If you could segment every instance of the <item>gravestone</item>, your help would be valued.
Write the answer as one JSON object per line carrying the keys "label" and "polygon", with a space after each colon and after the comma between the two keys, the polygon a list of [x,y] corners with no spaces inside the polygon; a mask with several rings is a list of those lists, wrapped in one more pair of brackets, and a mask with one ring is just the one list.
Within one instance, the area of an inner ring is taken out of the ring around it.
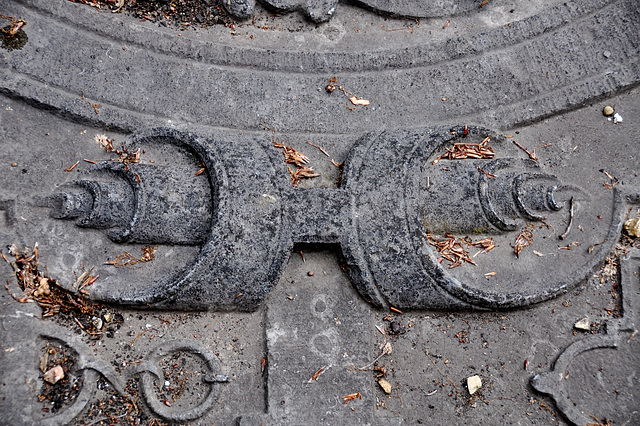
{"label": "gravestone", "polygon": [[[238,21],[231,26],[159,26],[151,15],[142,19],[66,1],[8,0],[0,8],[6,22],[0,59],[0,128],[3,186],[0,190],[0,238],[8,265],[2,269],[8,291],[2,295],[2,415],[10,424],[95,424],[106,421],[248,424],[353,424],[541,422],[638,421],[637,338],[638,240],[623,231],[624,222],[638,215],[640,183],[633,125],[638,112],[640,7],[632,0],[534,1],[523,5],[497,1],[223,1],[218,5]],[[57,362],[65,369],[61,383],[46,383],[44,373]],[[479,374],[481,390],[470,394],[465,379]],[[601,114],[606,103],[616,108],[616,119]],[[586,316],[589,331],[572,330]]]}

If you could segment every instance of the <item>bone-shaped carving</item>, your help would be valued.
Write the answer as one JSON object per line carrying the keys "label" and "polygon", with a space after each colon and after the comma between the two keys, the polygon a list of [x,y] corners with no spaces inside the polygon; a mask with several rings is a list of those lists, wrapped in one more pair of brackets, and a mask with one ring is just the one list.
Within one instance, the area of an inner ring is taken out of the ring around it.
{"label": "bone-shaped carving", "polygon": [[[346,160],[341,188],[291,188],[284,164],[274,160],[269,143],[208,140],[174,130],[157,129],[134,135],[131,145],[142,145],[150,140],[181,146],[197,156],[208,172],[195,180],[193,170],[171,165],[102,163],[50,197],[53,217],[72,219],[80,226],[105,229],[108,237],[117,242],[202,245],[197,259],[176,274],[119,291],[98,288],[91,295],[97,299],[143,307],[197,309],[255,309],[276,282],[296,244],[331,244],[339,248],[344,268],[362,297],[376,306],[423,309],[515,308],[546,300],[570,289],[604,258],[618,234],[622,201],[615,190],[591,195],[551,175],[533,160],[509,157],[432,161],[455,142],[477,143],[489,136],[499,149],[504,139],[487,128],[466,127],[388,132],[365,135],[357,141]],[[476,258],[478,264],[451,269],[429,242],[428,233],[440,235],[447,233],[501,237],[493,259],[488,253]],[[510,246],[525,224],[537,224],[536,244],[550,256],[539,252],[517,259]],[[569,200],[576,205],[576,221],[596,230],[574,242],[557,240],[569,221]],[[609,204],[604,222],[593,211]]]}

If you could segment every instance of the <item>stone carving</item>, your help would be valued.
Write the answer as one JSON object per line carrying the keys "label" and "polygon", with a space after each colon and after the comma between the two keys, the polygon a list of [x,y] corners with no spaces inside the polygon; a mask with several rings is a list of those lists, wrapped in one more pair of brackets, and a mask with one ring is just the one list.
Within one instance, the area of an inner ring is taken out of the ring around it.
{"label": "stone carving", "polygon": [[[196,419],[206,413],[215,401],[217,395],[216,388],[219,383],[228,382],[228,377],[220,373],[221,369],[215,355],[208,349],[195,342],[186,340],[169,340],[150,351],[143,362],[133,364],[119,375],[110,364],[96,357],[80,337],[69,330],[53,323],[32,318],[23,318],[37,332],[37,337],[61,341],[72,349],[77,355],[76,371],[80,373],[82,377],[80,390],[70,406],[52,416],[33,418],[34,424],[49,425],[67,424],[80,414],[93,399],[98,379],[103,376],[119,394],[126,395],[125,382],[137,375],[144,399],[150,409],[158,416],[168,421],[182,422]],[[209,389],[201,402],[187,409],[168,407],[160,402],[153,386],[154,380],[164,383],[164,374],[158,366],[161,359],[179,351],[195,355],[203,361],[207,372],[204,381]]]}
{"label": "stone carving", "polygon": [[213,207],[210,188],[201,180],[192,180],[193,171],[186,167],[146,165],[136,164],[125,165],[120,162],[103,163],[88,175],[91,179],[78,180],[64,187],[64,191],[57,194],[50,198],[53,217],[61,219],[75,219],[78,226],[92,228],[105,229],[109,238],[116,242],[131,242],[169,244],[196,244],[204,242],[209,229]]}
{"label": "stone carving", "polygon": [[[543,221],[549,214],[560,210],[571,197],[585,201],[589,199],[579,188],[562,185],[556,177],[542,172],[539,164],[530,159],[512,159],[482,160],[475,160],[451,162],[447,167],[450,171],[429,176],[429,188],[424,188],[428,195],[425,205],[421,212],[428,231],[434,233],[454,232],[463,233],[481,233],[494,234],[518,229],[522,218],[532,221]],[[449,184],[452,175],[455,176],[455,187]],[[449,191],[442,191],[443,187],[448,187]]]}
{"label": "stone carving", "polygon": [[[360,6],[382,14],[400,17],[417,18],[434,17],[464,13],[479,6],[482,0],[447,0],[436,2],[425,0],[355,0],[354,3]],[[299,9],[312,22],[320,23],[328,20],[333,16],[339,0],[312,0],[308,1],[294,0],[258,0],[262,5],[279,13],[288,13]],[[242,19],[252,16],[255,10],[256,0],[223,0],[224,7],[233,16]]]}
{"label": "stone carving", "polygon": [[[132,370],[132,374],[140,373],[140,379],[141,389],[147,403],[153,412],[164,419],[177,422],[182,422],[196,419],[202,416],[210,409],[216,398],[215,387],[217,383],[223,383],[228,381],[228,376],[219,373],[220,369],[218,362],[214,354],[206,348],[192,341],[186,340],[174,340],[168,342],[164,342],[149,353],[145,361],[135,366]],[[209,386],[208,392],[200,403],[193,407],[182,411],[172,409],[158,400],[154,388],[154,376],[163,383],[163,373],[157,366],[160,359],[175,352],[186,352],[199,356],[205,363],[208,373],[204,380]]]}
{"label": "stone carving", "polygon": [[[593,418],[588,416],[568,395],[566,381],[567,373],[570,363],[581,354],[594,349],[604,348],[617,349],[622,342],[621,335],[627,332],[637,333],[637,324],[636,315],[638,307],[638,279],[637,275],[640,268],[640,253],[636,248],[627,257],[621,259],[622,263],[621,267],[622,277],[621,281],[622,293],[622,305],[623,317],[605,321],[606,333],[593,335],[573,343],[560,354],[551,371],[534,376],[531,381],[532,386],[538,391],[552,396],[560,412],[572,423],[578,425],[593,423]],[[627,342],[631,341],[632,336]]]}
{"label": "stone carving", "polygon": [[[112,240],[155,244],[201,244],[201,251],[194,261],[175,275],[140,284],[134,288],[93,285],[92,298],[142,307],[194,309],[256,309],[278,279],[296,243],[338,244],[346,270],[357,291],[373,305],[415,309],[510,308],[541,302],[569,290],[605,257],[617,236],[621,218],[622,199],[618,192],[608,190],[587,195],[576,187],[563,184],[533,160],[512,158],[432,161],[439,152],[459,141],[478,142],[489,136],[499,151],[505,140],[486,128],[454,128],[399,131],[365,135],[356,143],[345,164],[342,187],[335,189],[292,189],[285,166],[267,141],[225,143],[167,129],[157,129],[134,135],[131,146],[153,141],[183,146],[192,152],[206,168],[208,180],[178,166],[104,163],[49,198],[53,217],[75,220],[79,226],[104,229]],[[484,262],[478,257],[478,267],[449,269],[429,243],[427,232],[495,235],[499,255],[514,258],[514,262]],[[516,262],[512,246],[521,228],[537,221],[537,250],[550,250],[563,256],[529,257]],[[578,249],[559,251],[558,229],[565,229],[570,219],[569,200],[574,199],[576,220],[594,230]],[[612,205],[606,218],[594,210],[605,204]],[[485,274],[491,271],[496,279],[488,286]],[[611,225],[601,227],[605,218]]]}
{"label": "stone carving", "polygon": [[[319,23],[329,20],[335,12],[338,0],[313,0],[309,1],[293,0],[261,0],[261,3],[265,6],[275,10],[279,13],[289,13],[296,10],[300,10],[310,21]],[[230,14],[238,18],[247,18],[253,15],[255,8],[256,0],[223,0],[223,5]]]}

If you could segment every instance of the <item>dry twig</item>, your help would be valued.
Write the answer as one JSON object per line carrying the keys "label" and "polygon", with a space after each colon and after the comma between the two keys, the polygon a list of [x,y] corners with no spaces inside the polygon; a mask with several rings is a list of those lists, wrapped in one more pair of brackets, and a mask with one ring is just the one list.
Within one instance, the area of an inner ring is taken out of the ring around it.
{"label": "dry twig", "polygon": [[77,162],[73,164],[73,165],[68,168],[64,169],[65,172],[70,172],[74,170],[78,165],[80,161],[77,161]]}
{"label": "dry twig", "polygon": [[539,161],[535,154],[535,147],[532,153],[526,148],[519,143],[518,141],[514,140],[513,139],[513,143],[521,149],[533,160],[537,162]]}
{"label": "dry twig", "polygon": [[571,197],[570,202],[570,216],[568,225],[566,230],[559,238],[563,240],[567,237],[571,229],[573,223],[574,217],[574,199],[575,198]]}
{"label": "dry twig", "polygon": [[328,153],[321,147],[312,143],[309,141],[307,141],[308,144],[314,147],[315,147],[321,151],[325,156],[330,157]]}
{"label": "dry twig", "polygon": [[359,391],[355,393],[349,394],[341,397],[341,399],[344,401],[341,403],[346,404],[351,401],[358,399],[362,399],[362,396]]}
{"label": "dry twig", "polygon": [[313,375],[307,382],[308,384],[312,383],[323,373],[331,366],[324,366],[317,371]]}
{"label": "dry twig", "polygon": [[133,255],[128,252],[118,255],[114,260],[105,262],[104,265],[111,265],[116,267],[116,268],[124,266],[130,268],[141,263],[149,262],[154,260],[155,256],[155,252],[157,248],[157,245],[153,246],[145,246],[141,249],[143,254],[139,258]]}
{"label": "dry twig", "polygon": [[13,37],[25,26],[27,22],[23,19],[16,19],[11,16],[7,16],[0,14],[0,18],[2,18],[10,21],[9,28],[4,28],[0,29],[1,32],[5,33],[9,37]]}

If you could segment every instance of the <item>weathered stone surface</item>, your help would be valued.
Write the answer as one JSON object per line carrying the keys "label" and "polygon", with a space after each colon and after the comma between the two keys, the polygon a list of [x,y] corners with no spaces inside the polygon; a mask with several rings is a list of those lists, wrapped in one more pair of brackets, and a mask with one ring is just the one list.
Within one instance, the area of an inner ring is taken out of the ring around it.
{"label": "weathered stone surface", "polygon": [[[456,15],[468,12],[480,6],[482,0],[442,0],[438,1],[418,0],[353,0],[354,3],[381,14],[397,17],[420,18]],[[280,13],[288,13],[299,9],[310,21],[318,23],[329,20],[334,14],[338,4],[338,0],[322,0],[308,1],[284,0],[259,0],[261,4],[270,9],[274,9]],[[255,6],[255,0],[224,0],[223,4],[228,12],[238,18],[246,18],[252,16]]]}
{"label": "weathered stone surface", "polygon": [[[620,233],[622,219],[640,200],[633,118],[638,116],[638,3],[631,1],[534,1],[514,4],[466,2],[470,12],[422,22],[389,20],[342,3],[329,24],[311,25],[295,16],[260,15],[255,25],[178,31],[64,1],[7,0],[1,4],[0,13],[28,19],[22,47],[0,51],[0,149],[0,242],[25,247],[39,243],[41,269],[70,289],[84,267],[101,277],[87,289],[95,300],[126,317],[118,331],[105,314],[101,339],[85,332],[72,320],[46,319],[34,303],[19,303],[7,292],[0,293],[0,363],[7,366],[0,384],[0,415],[7,424],[80,424],[96,422],[99,403],[126,394],[125,381],[135,377],[140,413],[165,422],[203,424],[308,423],[307,406],[314,417],[336,423],[434,423],[494,424],[586,422],[605,417],[616,423],[638,424],[638,338],[636,334],[637,254],[622,262],[620,283],[614,255],[595,279],[589,269],[599,266]],[[83,381],[76,397],[54,412],[37,398],[44,386],[38,360],[42,339],[65,343],[78,365],[68,378]],[[494,238],[496,248],[452,269],[428,241],[427,232],[439,240],[447,230],[471,239]],[[292,187],[275,140],[304,151],[321,176]],[[145,149],[141,162],[125,170],[97,148],[92,135],[105,132],[118,141]],[[489,134],[496,158],[432,162],[454,143],[477,143]],[[158,243],[155,260],[129,269],[103,264],[124,252],[139,253],[142,245]],[[171,373],[202,372],[179,400],[159,399]],[[356,371],[381,355],[382,332],[394,350],[374,363],[394,387],[390,396],[378,385],[379,371]],[[371,102],[354,110],[340,89],[328,94],[324,88],[333,75],[346,90]],[[465,377],[481,375],[483,404],[464,393]],[[534,241],[516,256],[512,245],[526,225],[533,225]],[[595,334],[570,333],[575,320],[589,314]],[[601,115],[607,103],[626,119],[615,126]],[[454,3],[388,2],[393,7],[449,6]],[[181,353],[192,362],[187,369],[175,368],[172,360]],[[511,142],[514,138],[537,155],[538,163]],[[10,265],[0,269],[3,281],[15,281]],[[405,314],[375,308],[364,300],[404,310]],[[557,238],[567,231],[573,196],[574,223],[565,240]],[[342,182],[332,160],[346,163]],[[247,1],[239,14],[262,7]],[[503,310],[544,301],[531,309]],[[329,158],[305,142],[326,148]],[[458,138],[465,123],[471,135]],[[342,396],[361,395],[342,405]],[[324,296],[327,310],[315,303]],[[312,384],[308,379],[327,366]],[[75,171],[63,171],[80,159]]]}
{"label": "weathered stone surface", "polygon": [[[530,382],[537,391],[551,395],[561,412],[572,424],[585,424],[590,422],[593,417],[589,413],[590,408],[579,405],[576,401],[584,397],[585,389],[588,393],[593,386],[592,379],[595,374],[594,369],[599,369],[598,377],[601,380],[603,370],[611,365],[611,359],[617,355],[609,351],[613,349],[626,353],[632,360],[638,356],[629,354],[629,345],[637,333],[638,328],[637,321],[640,304],[640,292],[638,288],[638,273],[640,269],[640,253],[635,248],[628,256],[622,260],[622,272],[621,283],[623,295],[622,305],[624,314],[621,318],[608,320],[606,324],[606,334],[593,335],[575,342],[562,351],[555,362],[551,371],[535,375]],[[610,413],[619,410],[632,410],[636,409],[628,406],[628,395],[624,394],[621,402],[607,402],[606,411]],[[577,370],[578,379],[590,384],[584,386],[576,386],[568,383],[570,365]],[[627,382],[634,379],[623,370],[614,374]],[[593,354],[598,349],[609,349],[603,358],[601,350],[600,356]],[[600,384],[598,388],[610,389],[610,386]],[[607,373],[607,380],[611,382],[611,373]]]}
{"label": "weathered stone surface", "polygon": [[[490,137],[496,150],[507,150],[505,140],[488,129],[462,126],[454,128],[382,133],[364,136],[355,146],[345,164],[341,189],[305,189],[288,187],[283,165],[276,165],[266,146],[239,139],[230,145],[165,128],[137,134],[130,143],[131,149],[148,149],[144,144],[171,144],[193,153],[208,172],[209,184],[191,174],[189,167],[110,163],[98,165],[82,174],[88,177],[62,187],[88,188],[88,192],[61,192],[53,196],[52,212],[55,218],[74,218],[80,227],[106,228],[108,237],[115,241],[151,244],[204,244],[196,258],[176,275],[115,291],[113,282],[94,286],[92,294],[96,299],[138,306],[189,309],[256,309],[280,275],[295,243],[338,244],[353,284],[363,297],[375,305],[419,309],[502,308],[524,306],[551,298],[572,288],[603,260],[618,235],[621,219],[622,199],[614,190],[586,191],[545,172],[536,161],[505,157],[480,160],[439,160],[436,154],[456,143],[477,144]],[[600,245],[589,253],[568,247],[563,257],[527,256],[526,262],[509,252],[509,244],[534,221],[543,222],[534,233],[539,235],[530,250],[539,252],[557,249],[558,241],[552,233],[574,220],[573,206],[569,217],[569,200],[580,205],[575,219],[584,226],[601,221],[600,208],[604,203],[613,206],[607,218],[610,227],[593,232],[590,238]],[[502,253],[512,263],[484,265],[478,257],[479,267],[455,274],[430,243],[430,233],[441,235],[449,232],[495,238]],[[486,289],[487,267],[502,286],[493,290]],[[533,268],[548,272],[530,277]],[[553,263],[573,265],[562,271]],[[101,173],[111,180],[95,181]],[[251,160],[236,161],[250,153]],[[454,189],[447,182],[452,179],[457,182]],[[519,284],[527,279],[526,289]]]}
{"label": "weathered stone surface", "polygon": [[[424,22],[410,33],[385,31],[388,24],[381,18],[372,25],[354,25],[350,15],[335,26],[339,39],[328,39],[325,28],[301,32],[301,43],[276,35],[243,40],[221,28],[175,34],[150,24],[131,20],[115,22],[113,16],[69,3],[33,0],[5,1],[7,14],[23,16],[36,31],[30,33],[30,42],[21,50],[8,52],[0,58],[0,73],[3,91],[112,128],[132,131],[182,122],[204,126],[260,130],[266,125],[288,132],[358,135],[375,128],[403,128],[469,122],[502,129],[531,122],[584,105],[597,98],[635,86],[640,78],[637,49],[640,20],[637,1],[592,0],[554,4],[546,8],[523,9],[522,15],[501,14],[483,9],[442,30],[442,22]],[[338,91],[329,96],[323,89],[334,74],[348,91],[372,101],[370,106],[351,111],[344,107],[346,99]],[[256,30],[250,26],[239,33],[249,38]],[[458,35],[449,33],[453,25],[459,25]],[[383,46],[369,41],[376,38],[385,40]],[[96,115],[91,103],[100,104]],[[611,53],[609,58],[602,55],[604,49]],[[182,128],[194,132],[193,125]]]}

